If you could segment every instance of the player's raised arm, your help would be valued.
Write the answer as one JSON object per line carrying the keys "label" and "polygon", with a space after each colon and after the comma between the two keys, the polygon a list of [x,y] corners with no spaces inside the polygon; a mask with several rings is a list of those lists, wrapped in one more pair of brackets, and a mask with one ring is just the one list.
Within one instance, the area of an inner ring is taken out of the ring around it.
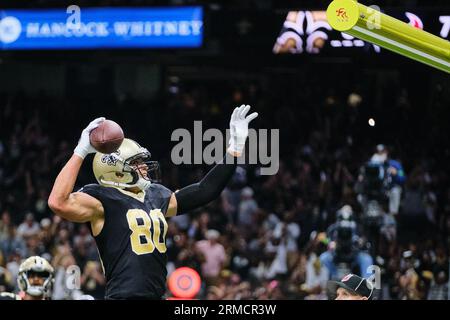
{"label": "player's raised arm", "polygon": [[103,210],[101,202],[88,194],[79,192],[72,193],[80,169],[84,159],[88,153],[95,153],[95,149],[91,146],[89,136],[90,132],[106,119],[102,117],[94,120],[84,129],[73,155],[60,172],[56,179],[48,200],[48,204],[52,211],[59,216],[70,221],[77,222],[84,222],[91,221],[96,214],[101,214]]}
{"label": "player's raised arm", "polygon": [[236,165],[235,158],[241,156],[245,146],[246,140],[248,136],[248,124],[259,115],[255,112],[246,117],[250,109],[250,105],[243,105],[234,109],[230,122],[230,139],[226,154],[223,160],[211,169],[201,181],[183,188],[173,194],[170,199],[169,206],[166,216],[169,217],[176,215],[178,213],[184,213],[188,211],[202,206],[217,198],[225,187],[235,171]]}

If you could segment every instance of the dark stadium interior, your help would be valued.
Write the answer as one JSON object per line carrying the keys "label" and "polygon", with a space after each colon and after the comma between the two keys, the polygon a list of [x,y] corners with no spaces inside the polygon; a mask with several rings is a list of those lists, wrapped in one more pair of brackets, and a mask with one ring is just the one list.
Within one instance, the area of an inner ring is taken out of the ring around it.
{"label": "dark stadium interior", "polygon": [[[288,8],[324,8],[329,1],[214,1],[221,6],[215,7],[208,1],[173,1],[168,5],[209,5],[204,44],[201,49],[58,51],[0,51],[0,241],[0,291],[16,291],[15,275],[21,259],[34,255],[47,256],[57,271],[53,299],[75,299],[83,293],[102,300],[105,284],[95,243],[86,226],[65,221],[54,215],[47,206],[47,199],[57,173],[72,154],[82,129],[95,117],[104,116],[119,123],[127,136],[146,146],[162,167],[162,183],[173,191],[197,181],[207,172],[207,165],[172,165],[170,152],[176,142],[171,141],[171,132],[178,127],[193,130],[194,120],[203,120],[203,128],[227,129],[231,112],[237,106],[248,103],[260,116],[250,125],[256,129],[280,129],[280,169],[275,176],[259,176],[258,165],[242,165],[220,198],[200,210],[169,220],[167,239],[169,271],[181,266],[190,266],[201,273],[206,258],[195,245],[205,239],[208,230],[218,230],[225,253],[225,263],[218,273],[204,278],[199,298],[216,299],[326,299],[323,292],[307,283],[317,259],[328,247],[323,234],[336,220],[336,212],[345,205],[351,205],[357,222],[363,219],[356,189],[361,168],[380,143],[388,146],[392,158],[401,161],[407,177],[403,190],[400,211],[395,217],[393,234],[380,234],[378,243],[367,249],[382,270],[383,288],[379,299],[441,299],[448,287],[450,231],[450,150],[448,140],[450,112],[450,82],[447,74],[386,52],[379,59],[374,55],[277,56],[271,51]],[[81,1],[79,5],[106,6],[142,6],[167,5],[167,1]],[[63,286],[65,267],[76,264],[81,270],[81,291],[69,290]],[[449,11],[448,1],[418,1],[381,1],[386,6],[436,7]],[[19,4],[15,1],[3,1],[5,7],[63,7],[65,2],[44,0]],[[82,170],[75,188],[95,182],[89,157]],[[250,32],[242,32],[238,25],[245,18],[253,25]],[[367,248],[367,234],[362,234],[362,247]],[[265,24],[273,8],[279,12]],[[262,12],[249,17],[256,6]],[[287,268],[274,269],[275,261]],[[283,230],[277,237],[272,233],[275,229]],[[368,124],[370,117],[377,123],[373,127]]]}

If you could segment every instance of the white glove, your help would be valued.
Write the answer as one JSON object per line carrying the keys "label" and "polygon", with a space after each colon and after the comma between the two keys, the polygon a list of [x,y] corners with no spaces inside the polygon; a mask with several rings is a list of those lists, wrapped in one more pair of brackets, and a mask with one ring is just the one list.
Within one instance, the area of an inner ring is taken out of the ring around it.
{"label": "white glove", "polygon": [[97,152],[96,151],[92,146],[90,143],[90,132],[99,126],[106,119],[103,117],[101,117],[94,120],[83,130],[77,146],[74,150],[74,153],[83,159],[85,158],[87,154],[93,153]]}
{"label": "white glove", "polygon": [[231,117],[230,124],[230,137],[228,151],[239,156],[243,152],[248,134],[248,124],[259,115],[255,112],[246,117],[246,115],[250,109],[250,105],[242,105],[234,110]]}

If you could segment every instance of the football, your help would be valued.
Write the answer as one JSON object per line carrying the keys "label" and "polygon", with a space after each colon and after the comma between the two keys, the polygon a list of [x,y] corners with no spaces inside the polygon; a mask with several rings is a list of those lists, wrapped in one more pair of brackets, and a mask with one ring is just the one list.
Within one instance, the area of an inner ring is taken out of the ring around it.
{"label": "football", "polygon": [[114,152],[119,148],[122,143],[124,139],[124,134],[122,128],[115,122],[111,120],[104,120],[98,127],[91,131],[90,136],[90,143],[97,151],[102,153],[107,154]]}

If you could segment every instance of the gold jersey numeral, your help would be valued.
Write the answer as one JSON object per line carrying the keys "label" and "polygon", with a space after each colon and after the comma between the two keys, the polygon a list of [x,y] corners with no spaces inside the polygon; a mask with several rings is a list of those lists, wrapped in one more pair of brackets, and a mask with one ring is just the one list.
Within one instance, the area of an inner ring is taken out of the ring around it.
{"label": "gold jersey numeral", "polygon": [[[154,230],[153,235],[153,242],[157,250],[161,253],[165,253],[167,250],[165,240],[168,228],[167,223],[163,214],[160,209],[150,210],[150,217],[153,223],[154,228],[152,229]],[[163,232],[162,242],[160,242],[161,228]],[[162,225],[161,227],[161,223],[162,221]]]}
{"label": "gold jersey numeral", "polygon": [[[138,255],[152,253],[155,248],[161,253],[167,252],[167,248],[165,242],[165,238],[167,231],[167,223],[160,209],[152,209],[148,215],[143,209],[130,209],[127,213],[127,219],[131,232],[130,238],[132,250]],[[163,232],[163,239],[161,243],[160,239],[161,232]],[[151,234],[151,227],[153,224],[153,234]]]}

